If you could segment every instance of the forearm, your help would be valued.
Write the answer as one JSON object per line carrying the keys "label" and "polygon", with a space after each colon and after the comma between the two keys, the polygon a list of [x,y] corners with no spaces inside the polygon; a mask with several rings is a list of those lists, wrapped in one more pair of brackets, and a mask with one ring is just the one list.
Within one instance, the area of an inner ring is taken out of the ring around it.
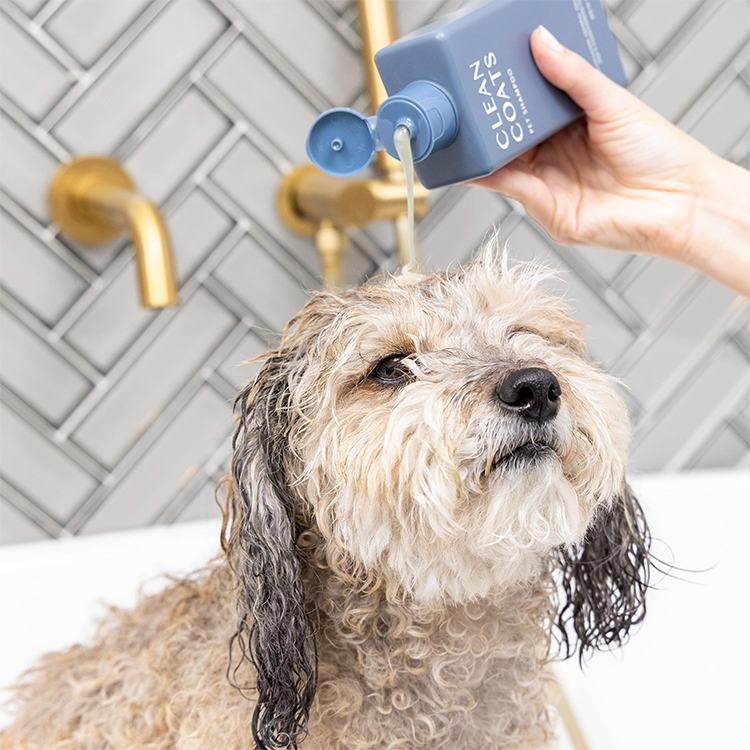
{"label": "forearm", "polygon": [[750,172],[711,154],[706,159],[703,172],[704,176],[697,197],[691,237],[678,260],[688,264],[745,296],[750,298]]}

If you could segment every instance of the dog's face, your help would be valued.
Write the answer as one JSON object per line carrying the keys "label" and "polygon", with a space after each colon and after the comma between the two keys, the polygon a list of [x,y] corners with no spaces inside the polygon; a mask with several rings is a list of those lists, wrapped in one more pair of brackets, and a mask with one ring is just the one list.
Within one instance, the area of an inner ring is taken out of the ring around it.
{"label": "dog's face", "polygon": [[[489,251],[481,260],[449,274],[436,274],[414,284],[395,281],[312,298],[288,329],[280,348],[271,354],[255,382],[240,398],[242,417],[235,443],[236,514],[245,521],[237,536],[253,572],[246,584],[249,600],[267,602],[272,587],[299,587],[295,543],[300,530],[310,528],[323,547],[329,566],[368,586],[382,585],[390,598],[433,607],[470,601],[502,591],[546,573],[556,552],[581,542],[599,517],[608,516],[604,536],[621,557],[630,554],[638,518],[624,498],[624,476],[629,429],[626,411],[608,376],[587,359],[577,326],[561,301],[543,292],[544,272],[524,266],[511,269]],[[571,600],[592,594],[580,590],[591,570],[573,573],[577,561],[568,552],[566,579]],[[597,619],[572,603],[576,625]],[[608,575],[604,593],[621,592]],[[254,605],[252,615],[263,620],[264,612]],[[269,675],[279,673],[280,664],[269,665]],[[274,570],[271,580],[263,582],[264,570]]]}
{"label": "dog's face", "polygon": [[598,503],[608,503],[622,487],[628,437],[627,414],[607,375],[585,359],[577,327],[560,301],[543,293],[538,272],[501,270],[489,257],[458,274],[430,276],[421,283],[364,287],[341,296],[315,299],[299,320],[307,360],[292,386],[292,409],[302,420],[290,436],[289,482],[300,503],[307,504],[334,558],[347,558],[361,569],[384,580],[393,595],[404,593],[424,603],[471,600],[537,575],[547,553],[562,544],[580,541]]}

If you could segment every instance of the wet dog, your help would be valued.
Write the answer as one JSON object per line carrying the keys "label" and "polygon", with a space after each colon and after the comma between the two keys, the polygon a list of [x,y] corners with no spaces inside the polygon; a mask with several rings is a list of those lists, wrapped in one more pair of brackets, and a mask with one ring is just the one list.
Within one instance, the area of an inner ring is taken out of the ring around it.
{"label": "wet dog", "polygon": [[553,737],[546,666],[553,651],[567,655],[619,644],[643,616],[648,574],[648,531],[640,507],[624,481],[629,433],[626,409],[607,374],[586,358],[584,344],[565,304],[545,291],[546,270],[531,266],[514,266],[492,249],[464,268],[419,279],[380,279],[359,288],[315,295],[289,324],[281,343],[237,401],[238,415],[220,561],[105,621],[94,644],[47,656],[18,688],[19,718],[2,737],[3,748],[201,750],[300,748],[314,750],[483,750],[546,747]]}

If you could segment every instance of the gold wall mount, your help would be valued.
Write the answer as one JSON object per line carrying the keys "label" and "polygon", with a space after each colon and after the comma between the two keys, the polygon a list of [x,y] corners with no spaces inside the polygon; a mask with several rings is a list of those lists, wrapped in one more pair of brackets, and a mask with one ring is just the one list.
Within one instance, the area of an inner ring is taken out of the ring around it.
{"label": "gold wall mount", "polygon": [[95,156],[78,156],[60,167],[50,186],[48,199],[51,216],[64,234],[82,243],[94,245],[112,240],[125,230],[129,231],[136,257],[142,304],[146,307],[159,308],[178,304],[177,289],[171,243],[162,215],[155,206],[136,192],[134,183],[118,161],[105,157]]}

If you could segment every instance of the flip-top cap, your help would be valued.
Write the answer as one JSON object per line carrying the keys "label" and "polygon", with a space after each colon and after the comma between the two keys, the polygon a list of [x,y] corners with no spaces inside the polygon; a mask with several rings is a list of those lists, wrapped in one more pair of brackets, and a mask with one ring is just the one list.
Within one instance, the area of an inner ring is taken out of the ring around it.
{"label": "flip-top cap", "polygon": [[366,117],[360,113],[350,108],[341,107],[329,110],[321,114],[314,122],[309,132],[306,145],[307,154],[316,166],[330,175],[341,177],[350,176],[359,172],[369,165],[379,144]]}

